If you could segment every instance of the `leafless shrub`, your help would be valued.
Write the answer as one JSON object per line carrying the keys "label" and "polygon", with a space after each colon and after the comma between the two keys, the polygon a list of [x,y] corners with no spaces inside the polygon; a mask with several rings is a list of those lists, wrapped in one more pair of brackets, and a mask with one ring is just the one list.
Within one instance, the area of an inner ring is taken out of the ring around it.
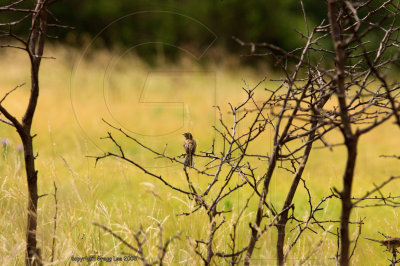
{"label": "leafless shrub", "polygon": [[[300,33],[305,42],[303,47],[290,51],[265,43],[247,43],[235,37],[236,42],[245,47],[250,47],[250,56],[272,56],[283,75],[277,88],[266,88],[259,97],[257,89],[263,82],[251,88],[245,83],[244,91],[246,98],[236,106],[229,104],[229,113],[233,122],[229,123],[220,107],[216,107],[219,115],[219,123],[214,129],[218,137],[212,140],[209,151],[201,151],[195,156],[205,159],[204,163],[188,170],[184,167],[179,155],[157,150],[130,135],[123,129],[107,123],[114,131],[106,136],[117,148],[117,152],[108,152],[100,156],[95,156],[96,161],[109,157],[114,157],[127,162],[194,202],[195,208],[180,215],[188,216],[203,209],[209,222],[209,229],[204,238],[192,240],[194,250],[207,266],[221,258],[233,265],[242,263],[249,266],[255,248],[262,235],[273,227],[277,229],[277,263],[283,266],[291,250],[306,231],[335,235],[338,239],[338,251],[335,257],[342,265],[347,265],[355,252],[364,221],[351,221],[351,210],[356,207],[376,207],[381,206],[398,207],[397,196],[383,195],[381,188],[397,179],[397,175],[389,178],[360,197],[351,196],[357,155],[358,141],[360,137],[393,118],[399,126],[400,105],[398,98],[400,90],[399,83],[388,76],[398,57],[398,53],[399,13],[399,1],[360,1],[328,0],[327,4],[328,18],[315,27],[308,24],[306,12],[302,4],[307,29],[306,33]],[[315,201],[302,174],[316,142],[329,149],[339,145],[345,146],[347,151],[346,165],[344,170],[342,192],[333,187],[330,194]],[[158,158],[170,161],[172,165],[182,165],[188,188],[179,187],[153,170],[144,167],[128,154],[114,135],[115,131]],[[271,181],[277,169],[286,170],[292,177],[292,182],[281,209],[275,208],[279,204],[268,200]],[[230,228],[224,215],[233,211],[220,204],[233,193],[249,189],[251,193],[243,193],[246,197],[244,207],[238,211],[237,219]],[[249,236],[246,244],[236,242],[236,229],[243,212],[249,208],[249,201],[256,201],[255,217],[250,224]],[[299,218],[295,212],[293,200],[301,182],[308,198],[309,210],[306,219]],[[329,200],[340,200],[342,206],[340,218],[321,219],[316,215]],[[214,244],[218,231],[228,226],[230,241],[230,251],[218,250]],[[272,132],[273,145],[270,155],[257,151],[257,144],[267,132]],[[212,179],[204,188],[193,183],[192,173]],[[295,223],[291,230],[297,230],[297,234],[285,248],[288,221]],[[332,131],[340,132],[344,142],[332,143],[325,136]],[[352,247],[349,235],[351,224],[358,225],[357,236]],[[378,43],[370,44],[368,38],[380,38]],[[369,200],[376,200],[377,204],[359,205]],[[331,41],[332,47],[323,47],[320,43]],[[312,255],[314,251],[299,262],[304,264]],[[333,230],[331,225],[338,225],[340,230]],[[233,176],[239,177],[240,182],[234,182]],[[323,62],[330,58],[334,59],[333,63]],[[374,193],[379,193],[380,197],[371,198]],[[256,167],[260,162],[266,162],[260,167]]]}
{"label": "leafless shrub", "polygon": [[[324,21],[318,26],[310,30],[304,9],[305,20],[307,24],[307,33],[301,35],[308,41],[303,48],[288,52],[276,46],[264,43],[259,44],[249,43],[236,39],[239,44],[251,47],[251,55],[271,55],[275,57],[277,62],[286,62],[291,59],[297,62],[295,74],[298,66],[304,66],[308,71],[308,80],[316,79],[325,82],[319,84],[319,88],[327,87],[326,93],[327,97],[335,96],[338,102],[330,110],[320,108],[319,119],[326,121],[328,126],[335,126],[341,131],[345,143],[332,144],[327,146],[345,145],[348,153],[346,166],[343,178],[343,188],[341,192],[335,190],[342,203],[342,212],[340,222],[340,253],[339,257],[341,265],[348,265],[350,245],[349,234],[350,214],[352,208],[385,185],[398,177],[391,177],[371,192],[367,192],[365,196],[356,200],[352,200],[351,192],[357,155],[357,147],[360,136],[367,133],[394,117],[398,125],[400,107],[398,99],[399,89],[399,83],[391,80],[388,76],[398,58],[398,49],[393,49],[399,45],[399,1],[359,1],[355,2],[331,0],[327,2],[329,21]],[[312,52],[315,58],[319,53],[322,59],[335,55],[335,62],[332,68],[324,68],[319,64],[313,64],[303,58],[305,53]],[[284,260],[279,250],[283,250],[281,235],[285,235],[284,230],[278,231],[278,264],[283,264]],[[334,51],[320,46],[318,42],[327,38],[332,38]],[[397,202],[389,203],[390,195],[385,197],[382,195],[383,203],[369,206],[387,206],[398,207]],[[270,51],[266,53],[257,53],[256,49],[265,48]],[[379,38],[378,43],[371,45],[369,39]],[[283,68],[286,73],[288,68],[285,63]],[[283,225],[287,218],[283,217]],[[282,55],[277,58],[276,54]]]}

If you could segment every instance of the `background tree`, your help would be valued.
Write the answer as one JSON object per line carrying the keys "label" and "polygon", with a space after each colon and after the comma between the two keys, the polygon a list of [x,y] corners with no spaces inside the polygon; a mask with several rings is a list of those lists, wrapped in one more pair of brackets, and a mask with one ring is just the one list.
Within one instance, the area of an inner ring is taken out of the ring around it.
{"label": "background tree", "polygon": [[[386,121],[393,116],[399,124],[399,102],[393,95],[398,94],[398,82],[391,83],[388,79],[385,72],[392,67],[398,56],[398,51],[392,51],[391,47],[399,47],[399,1],[387,1],[375,8],[369,1],[354,4],[349,1],[328,0],[330,30],[335,50],[335,74],[333,78],[335,91],[338,101],[338,108],[341,119],[341,131],[347,151],[347,159],[343,179],[343,188],[339,193],[342,203],[340,234],[341,240],[340,265],[349,265],[349,253],[350,247],[349,226],[351,211],[354,205],[352,201],[352,187],[357,157],[357,149],[360,136],[367,133]],[[370,35],[380,36],[379,47],[374,49],[366,47]],[[368,86],[373,81],[378,87],[377,91],[371,91]],[[362,127],[361,123],[366,125]]]}
{"label": "background tree", "polygon": [[[22,142],[24,151],[24,158],[28,189],[26,241],[26,265],[42,265],[42,260],[40,252],[36,245],[37,213],[38,201],[39,197],[37,185],[38,173],[35,166],[35,160],[37,156],[34,151],[33,142],[35,135],[31,133],[33,120],[39,96],[39,73],[40,65],[43,55],[45,43],[49,26],[59,26],[55,24],[49,24],[48,20],[54,17],[48,8],[57,0],[37,0],[33,5],[22,0],[12,2],[8,5],[0,7],[1,14],[14,14],[10,17],[17,18],[17,19],[0,24],[1,41],[0,48],[12,48],[25,51],[29,58],[31,79],[30,84],[30,95],[28,103],[21,121],[18,120],[15,115],[10,113],[4,103],[7,96],[22,85],[17,86],[13,89],[6,93],[0,102],[0,111],[4,118],[0,117],[0,121],[15,128]],[[15,33],[14,28],[18,28],[19,34]]]}
{"label": "background tree", "polygon": [[[314,106],[310,110],[315,123],[324,124],[338,128],[345,142],[333,144],[345,145],[347,152],[346,166],[344,171],[342,191],[335,190],[342,203],[342,208],[340,220],[340,255],[337,256],[341,265],[348,265],[351,256],[350,251],[349,226],[351,222],[351,210],[372,193],[378,190],[368,191],[367,195],[354,201],[352,197],[352,187],[357,159],[358,140],[362,136],[392,118],[399,124],[399,104],[398,95],[399,85],[398,81],[390,77],[390,73],[395,67],[398,59],[399,33],[399,1],[393,1],[364,1],[356,2],[331,0],[327,2],[329,20],[325,20],[318,26],[310,30],[306,14],[303,8],[307,29],[307,33],[299,33],[307,40],[308,52],[312,51],[315,56],[304,58],[304,48],[302,54],[295,50],[288,52],[281,48],[267,43],[245,43],[239,40],[239,44],[252,47],[252,55],[283,55],[285,62],[294,59],[298,66],[303,66],[308,72],[308,81],[315,81],[317,90],[325,90],[326,100],[334,94],[337,98],[337,103],[329,110],[323,109],[324,105]],[[280,265],[284,264],[283,247],[285,233],[284,229],[288,218],[285,212],[278,224],[277,258]],[[330,57],[331,53],[335,55],[333,69],[323,67],[322,61]],[[331,37],[333,49],[321,48],[320,44]],[[288,206],[293,198],[290,192],[283,206]],[[262,47],[268,49],[269,53],[255,51],[256,47]],[[295,188],[300,177],[295,177],[291,189]],[[315,59],[320,58],[318,63],[311,63],[310,58]],[[285,131],[274,136],[284,137]],[[309,132],[309,138],[313,136],[315,132]],[[311,107],[313,101],[306,101]],[[356,241],[351,254],[355,252]],[[398,177],[390,177],[389,182]],[[370,89],[373,85],[377,90]],[[287,72],[286,64],[283,69]],[[386,181],[381,185],[387,185]]]}

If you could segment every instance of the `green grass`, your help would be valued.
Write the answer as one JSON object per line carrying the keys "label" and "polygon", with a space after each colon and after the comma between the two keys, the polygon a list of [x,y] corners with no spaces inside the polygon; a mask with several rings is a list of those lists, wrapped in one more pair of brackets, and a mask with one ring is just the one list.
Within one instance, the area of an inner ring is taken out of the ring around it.
{"label": "green grass", "polygon": [[[134,243],[133,233],[142,225],[148,233],[147,253],[155,257],[158,238],[156,221],[164,223],[164,239],[181,232],[181,238],[171,243],[166,256],[166,263],[191,265],[202,263],[192,249],[193,239],[206,239],[209,224],[203,211],[187,217],[176,215],[194,208],[194,203],[129,165],[114,159],[101,160],[95,168],[95,161],[87,156],[98,155],[107,150],[114,149],[109,141],[99,139],[110,129],[101,122],[102,117],[113,124],[120,124],[145,143],[161,151],[168,142],[167,153],[175,156],[182,153],[182,133],[188,130],[194,134],[200,150],[208,149],[215,134],[212,129],[217,117],[212,105],[219,104],[227,117],[228,103],[237,104],[244,96],[242,89],[244,79],[252,86],[269,73],[264,70],[258,71],[221,65],[202,67],[185,57],[180,64],[150,69],[136,58],[128,56],[115,63],[111,71],[107,71],[107,66],[118,54],[102,51],[83,57],[81,52],[61,47],[50,47],[46,54],[56,56],[57,60],[44,60],[40,74],[41,93],[33,129],[35,150],[40,154],[36,162],[39,173],[39,194],[49,194],[39,199],[38,243],[44,258],[48,260],[51,253],[55,210],[53,180],[57,185],[58,210],[55,261],[60,264],[68,263],[72,256],[87,256],[94,254],[105,256],[119,256],[129,250],[109,234],[92,225],[93,222],[101,223],[111,228],[129,242]],[[0,147],[0,265],[23,264],[25,244],[25,217],[27,190],[21,152],[17,148],[20,142],[14,129],[3,124],[0,127],[0,138],[8,138],[7,153]],[[392,175],[399,175],[397,160],[378,158],[382,154],[396,154],[400,145],[399,130],[389,122],[361,139],[353,192],[357,197]],[[327,149],[314,149],[304,174],[316,204],[334,186],[340,189],[345,160],[345,148],[337,147],[331,151]],[[0,86],[1,95],[22,82],[28,83],[8,97],[4,104],[20,118],[28,98],[29,88],[29,76],[26,59],[22,53],[2,52]],[[290,265],[314,251],[310,263],[315,264],[334,264],[336,239],[329,234],[308,232],[303,235],[289,257]],[[380,238],[379,232],[398,237],[400,219],[395,208],[354,209],[352,220],[365,218],[361,236]],[[124,138],[119,138],[131,156],[178,186],[186,188],[184,173],[180,167],[170,167],[169,161],[157,159]],[[356,265],[382,265],[390,254],[377,244],[360,238],[357,249],[351,261]],[[224,201],[221,205],[234,211],[226,215],[227,225],[217,233],[216,250],[228,252],[230,225],[250,190],[246,189]],[[260,240],[253,257],[255,265],[274,264],[276,231],[273,227]],[[284,170],[277,170],[272,180],[269,198],[278,207],[282,205],[292,177]],[[257,201],[252,201],[238,229],[239,248],[248,242],[249,231],[248,222],[254,219]],[[306,192],[301,185],[295,198],[296,214],[302,218],[308,211]],[[332,199],[320,214],[325,219],[338,220],[340,213],[340,202]],[[268,153],[271,148],[270,130],[266,130],[265,135],[252,149]],[[199,190],[205,189],[209,179],[192,173],[192,180]],[[399,189],[399,183],[394,183],[381,191],[395,195]],[[333,132],[328,139],[341,141],[338,132]],[[292,240],[298,231],[288,231],[288,239]],[[259,162],[259,172],[266,168],[265,162]],[[356,237],[357,227],[352,226],[352,238]],[[273,88],[276,84],[267,82],[264,86]],[[215,264],[224,264],[223,260],[215,259]],[[317,243],[322,240],[323,244],[315,250]],[[261,101],[263,92],[261,86],[259,95]],[[195,163],[200,166],[203,161],[199,159]]]}

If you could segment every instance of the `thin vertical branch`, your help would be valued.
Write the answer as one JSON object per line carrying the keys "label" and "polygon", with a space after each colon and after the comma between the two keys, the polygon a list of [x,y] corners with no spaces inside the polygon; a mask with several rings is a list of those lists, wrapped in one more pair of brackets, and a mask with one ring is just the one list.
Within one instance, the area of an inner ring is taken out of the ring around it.
{"label": "thin vertical branch", "polygon": [[54,261],[56,246],[56,239],[57,221],[58,208],[57,193],[57,187],[54,180],[53,184],[54,188],[54,195],[53,193],[55,204],[55,212],[53,220],[54,220],[53,234],[52,247],[51,260],[49,261],[53,262]]}

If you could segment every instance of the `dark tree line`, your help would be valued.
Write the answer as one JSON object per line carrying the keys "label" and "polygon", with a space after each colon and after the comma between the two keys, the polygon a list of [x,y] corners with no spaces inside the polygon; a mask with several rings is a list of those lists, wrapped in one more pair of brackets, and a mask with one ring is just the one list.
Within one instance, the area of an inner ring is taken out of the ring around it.
{"label": "dark tree line", "polygon": [[[210,33],[202,29],[201,23],[205,25],[218,37],[212,45],[231,53],[237,53],[238,47],[231,40],[231,35],[237,35],[241,38],[256,41],[267,41],[288,49],[293,49],[302,44],[295,38],[293,28],[303,28],[301,10],[296,0],[275,2],[251,0],[246,2],[234,0],[226,1],[205,1],[201,2],[185,1],[168,1],[156,0],[151,2],[143,0],[136,1],[124,0],[117,1],[99,0],[90,0],[84,1],[70,0],[61,2],[50,9],[63,24],[75,27],[75,31],[67,31],[54,28],[48,30],[50,34],[59,38],[50,41],[65,43],[79,47],[85,44],[112,22],[118,19],[124,18],[118,26],[103,32],[99,37],[102,42],[101,48],[131,47],[140,42],[161,42],[196,50],[200,43],[209,41]],[[325,13],[326,7],[322,1],[305,0],[305,4],[309,9],[309,20],[317,23]],[[156,48],[150,45],[138,47],[138,55],[147,61],[157,52]],[[164,46],[164,52],[167,58],[175,59],[182,55],[179,50]],[[20,14],[10,13],[4,13],[3,17],[8,17],[13,20],[21,18]],[[19,34],[25,30],[27,23],[15,28],[15,32]],[[166,11],[171,13],[148,12],[139,13],[145,11]],[[29,7],[29,3],[20,3],[25,7]],[[129,17],[125,16],[135,13],[137,14]],[[275,27],[269,27],[272,23]]]}

